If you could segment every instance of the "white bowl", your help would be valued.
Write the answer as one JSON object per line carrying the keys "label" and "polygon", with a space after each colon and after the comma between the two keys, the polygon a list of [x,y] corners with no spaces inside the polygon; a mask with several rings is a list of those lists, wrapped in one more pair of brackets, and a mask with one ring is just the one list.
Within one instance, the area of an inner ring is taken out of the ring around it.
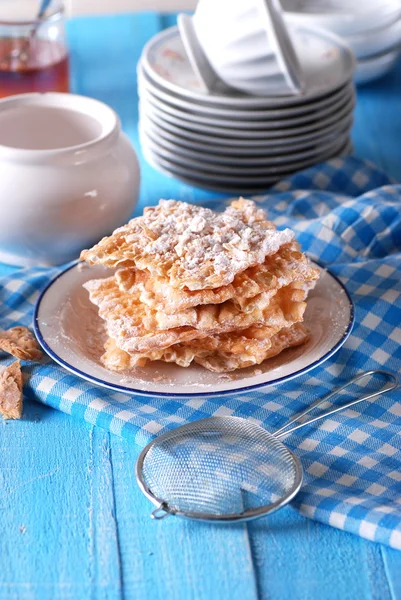
{"label": "white bowl", "polygon": [[401,7],[399,0],[327,0],[323,2],[319,0],[281,0],[282,6],[287,15],[296,16],[305,25],[325,28],[339,35],[346,37],[390,25],[400,13]]}
{"label": "white bowl", "polygon": [[75,95],[54,93],[39,94],[35,93],[9,97],[0,101],[0,261],[21,266],[60,264],[77,257],[80,251],[125,222],[131,216],[137,201],[140,175],[137,157],[127,137],[121,131],[118,117],[112,109],[97,100]]}
{"label": "white bowl", "polygon": [[378,28],[362,34],[346,36],[347,41],[357,58],[360,59],[366,58],[392,50],[401,43],[401,16],[385,27]]}
{"label": "white bowl", "polygon": [[380,78],[387,74],[393,68],[400,58],[400,50],[390,51],[388,54],[373,57],[365,60],[360,60],[357,65],[354,80],[357,85],[364,84]]}
{"label": "white bowl", "polygon": [[273,86],[276,91],[278,80],[284,93],[290,94],[299,93],[303,87],[303,79],[301,69],[283,18],[278,0],[221,0],[217,3],[213,0],[200,0],[194,16],[180,15],[178,23],[182,39],[192,65],[207,90],[212,91],[220,79],[226,86],[251,94],[260,95],[269,95]]}

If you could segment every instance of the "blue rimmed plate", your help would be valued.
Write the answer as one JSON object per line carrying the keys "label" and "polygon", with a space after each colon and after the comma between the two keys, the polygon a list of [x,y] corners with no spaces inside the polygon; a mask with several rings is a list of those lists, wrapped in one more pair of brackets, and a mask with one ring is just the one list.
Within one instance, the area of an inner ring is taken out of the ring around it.
{"label": "blue rimmed plate", "polygon": [[104,329],[96,307],[90,303],[87,292],[82,286],[87,280],[110,276],[110,270],[100,266],[90,267],[81,262],[70,267],[49,283],[37,302],[34,320],[34,331],[45,352],[64,368],[78,376],[102,387],[127,393],[154,396],[203,396],[235,394],[281,383],[302,375],[325,361],[340,349],[350,334],[354,319],[354,311],[352,301],[343,285],[332,273],[316,265],[322,273],[314,290],[310,291],[305,318],[305,323],[311,333],[311,339],[303,346],[288,350],[260,365],[224,375],[210,372],[197,365],[184,368],[171,364],[156,362],[142,368],[136,368],[123,373],[115,373],[103,367],[100,360],[105,339]]}

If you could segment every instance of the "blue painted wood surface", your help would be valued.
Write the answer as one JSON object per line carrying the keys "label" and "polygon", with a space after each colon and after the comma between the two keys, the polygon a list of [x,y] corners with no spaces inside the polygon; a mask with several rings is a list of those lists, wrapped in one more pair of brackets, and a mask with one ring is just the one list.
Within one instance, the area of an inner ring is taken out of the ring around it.
{"label": "blue painted wood surface", "polygon": [[[254,600],[258,599],[281,600],[392,600],[401,599],[401,553],[306,519],[289,507],[265,520],[231,527],[204,525],[173,519],[155,523],[149,519],[150,506],[137,487],[133,475],[138,449],[127,442],[41,405],[27,402],[22,421],[0,423],[0,600]],[[74,91],[96,97],[112,105],[119,112],[124,127],[138,149],[137,128],[136,64],[143,44],[156,32],[174,21],[173,16],[143,15],[77,19],[69,24],[69,37],[72,54]],[[401,181],[401,67],[382,81],[359,90],[354,137],[356,155],[370,159]],[[141,160],[143,181],[139,210],[162,197],[201,200],[211,195],[160,175]]]}

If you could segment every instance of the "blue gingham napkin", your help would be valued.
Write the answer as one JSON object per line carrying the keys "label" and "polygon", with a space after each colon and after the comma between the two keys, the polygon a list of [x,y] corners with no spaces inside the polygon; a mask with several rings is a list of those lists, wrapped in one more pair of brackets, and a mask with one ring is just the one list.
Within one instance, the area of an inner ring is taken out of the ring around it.
{"label": "blue gingham napkin", "polygon": [[[352,296],[356,307],[356,323],[352,334],[342,349],[322,366],[295,380],[268,390],[220,398],[154,399],[106,391],[69,374],[50,360],[46,364],[23,367],[30,378],[25,390],[29,397],[131,439],[142,447],[154,436],[186,422],[213,415],[234,415],[248,418],[273,430],[319,397],[363,370],[384,367],[395,372],[401,371],[401,188],[371,165],[354,158],[334,160],[299,173],[275,186],[268,195],[255,198],[278,225],[293,227],[304,250],[339,276]],[[401,392],[396,390],[378,399],[362,404],[289,436],[284,442],[301,457],[305,472],[305,484],[293,503],[304,515],[401,550]],[[59,271],[40,268],[21,270],[0,279],[0,327],[8,328],[17,324],[30,325],[35,302],[41,289]]]}

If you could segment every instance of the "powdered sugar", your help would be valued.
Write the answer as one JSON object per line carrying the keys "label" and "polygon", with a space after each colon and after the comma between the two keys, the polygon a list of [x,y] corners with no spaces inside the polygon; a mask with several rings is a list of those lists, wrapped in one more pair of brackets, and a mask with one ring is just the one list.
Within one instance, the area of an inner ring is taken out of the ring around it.
{"label": "powdered sugar", "polygon": [[234,202],[223,213],[217,213],[207,208],[173,200],[161,200],[158,206],[146,208],[142,217],[131,220],[126,226],[117,230],[110,238],[106,238],[91,250],[83,252],[83,258],[89,262],[115,266],[122,263],[126,266],[149,270],[151,274],[166,277],[172,286],[180,288],[186,287],[191,290],[213,288],[231,283],[236,275],[251,266],[262,263],[266,256],[276,253],[281,246],[293,240],[294,234],[289,228],[278,232],[274,225],[266,220],[266,214],[252,201],[241,199]]}

